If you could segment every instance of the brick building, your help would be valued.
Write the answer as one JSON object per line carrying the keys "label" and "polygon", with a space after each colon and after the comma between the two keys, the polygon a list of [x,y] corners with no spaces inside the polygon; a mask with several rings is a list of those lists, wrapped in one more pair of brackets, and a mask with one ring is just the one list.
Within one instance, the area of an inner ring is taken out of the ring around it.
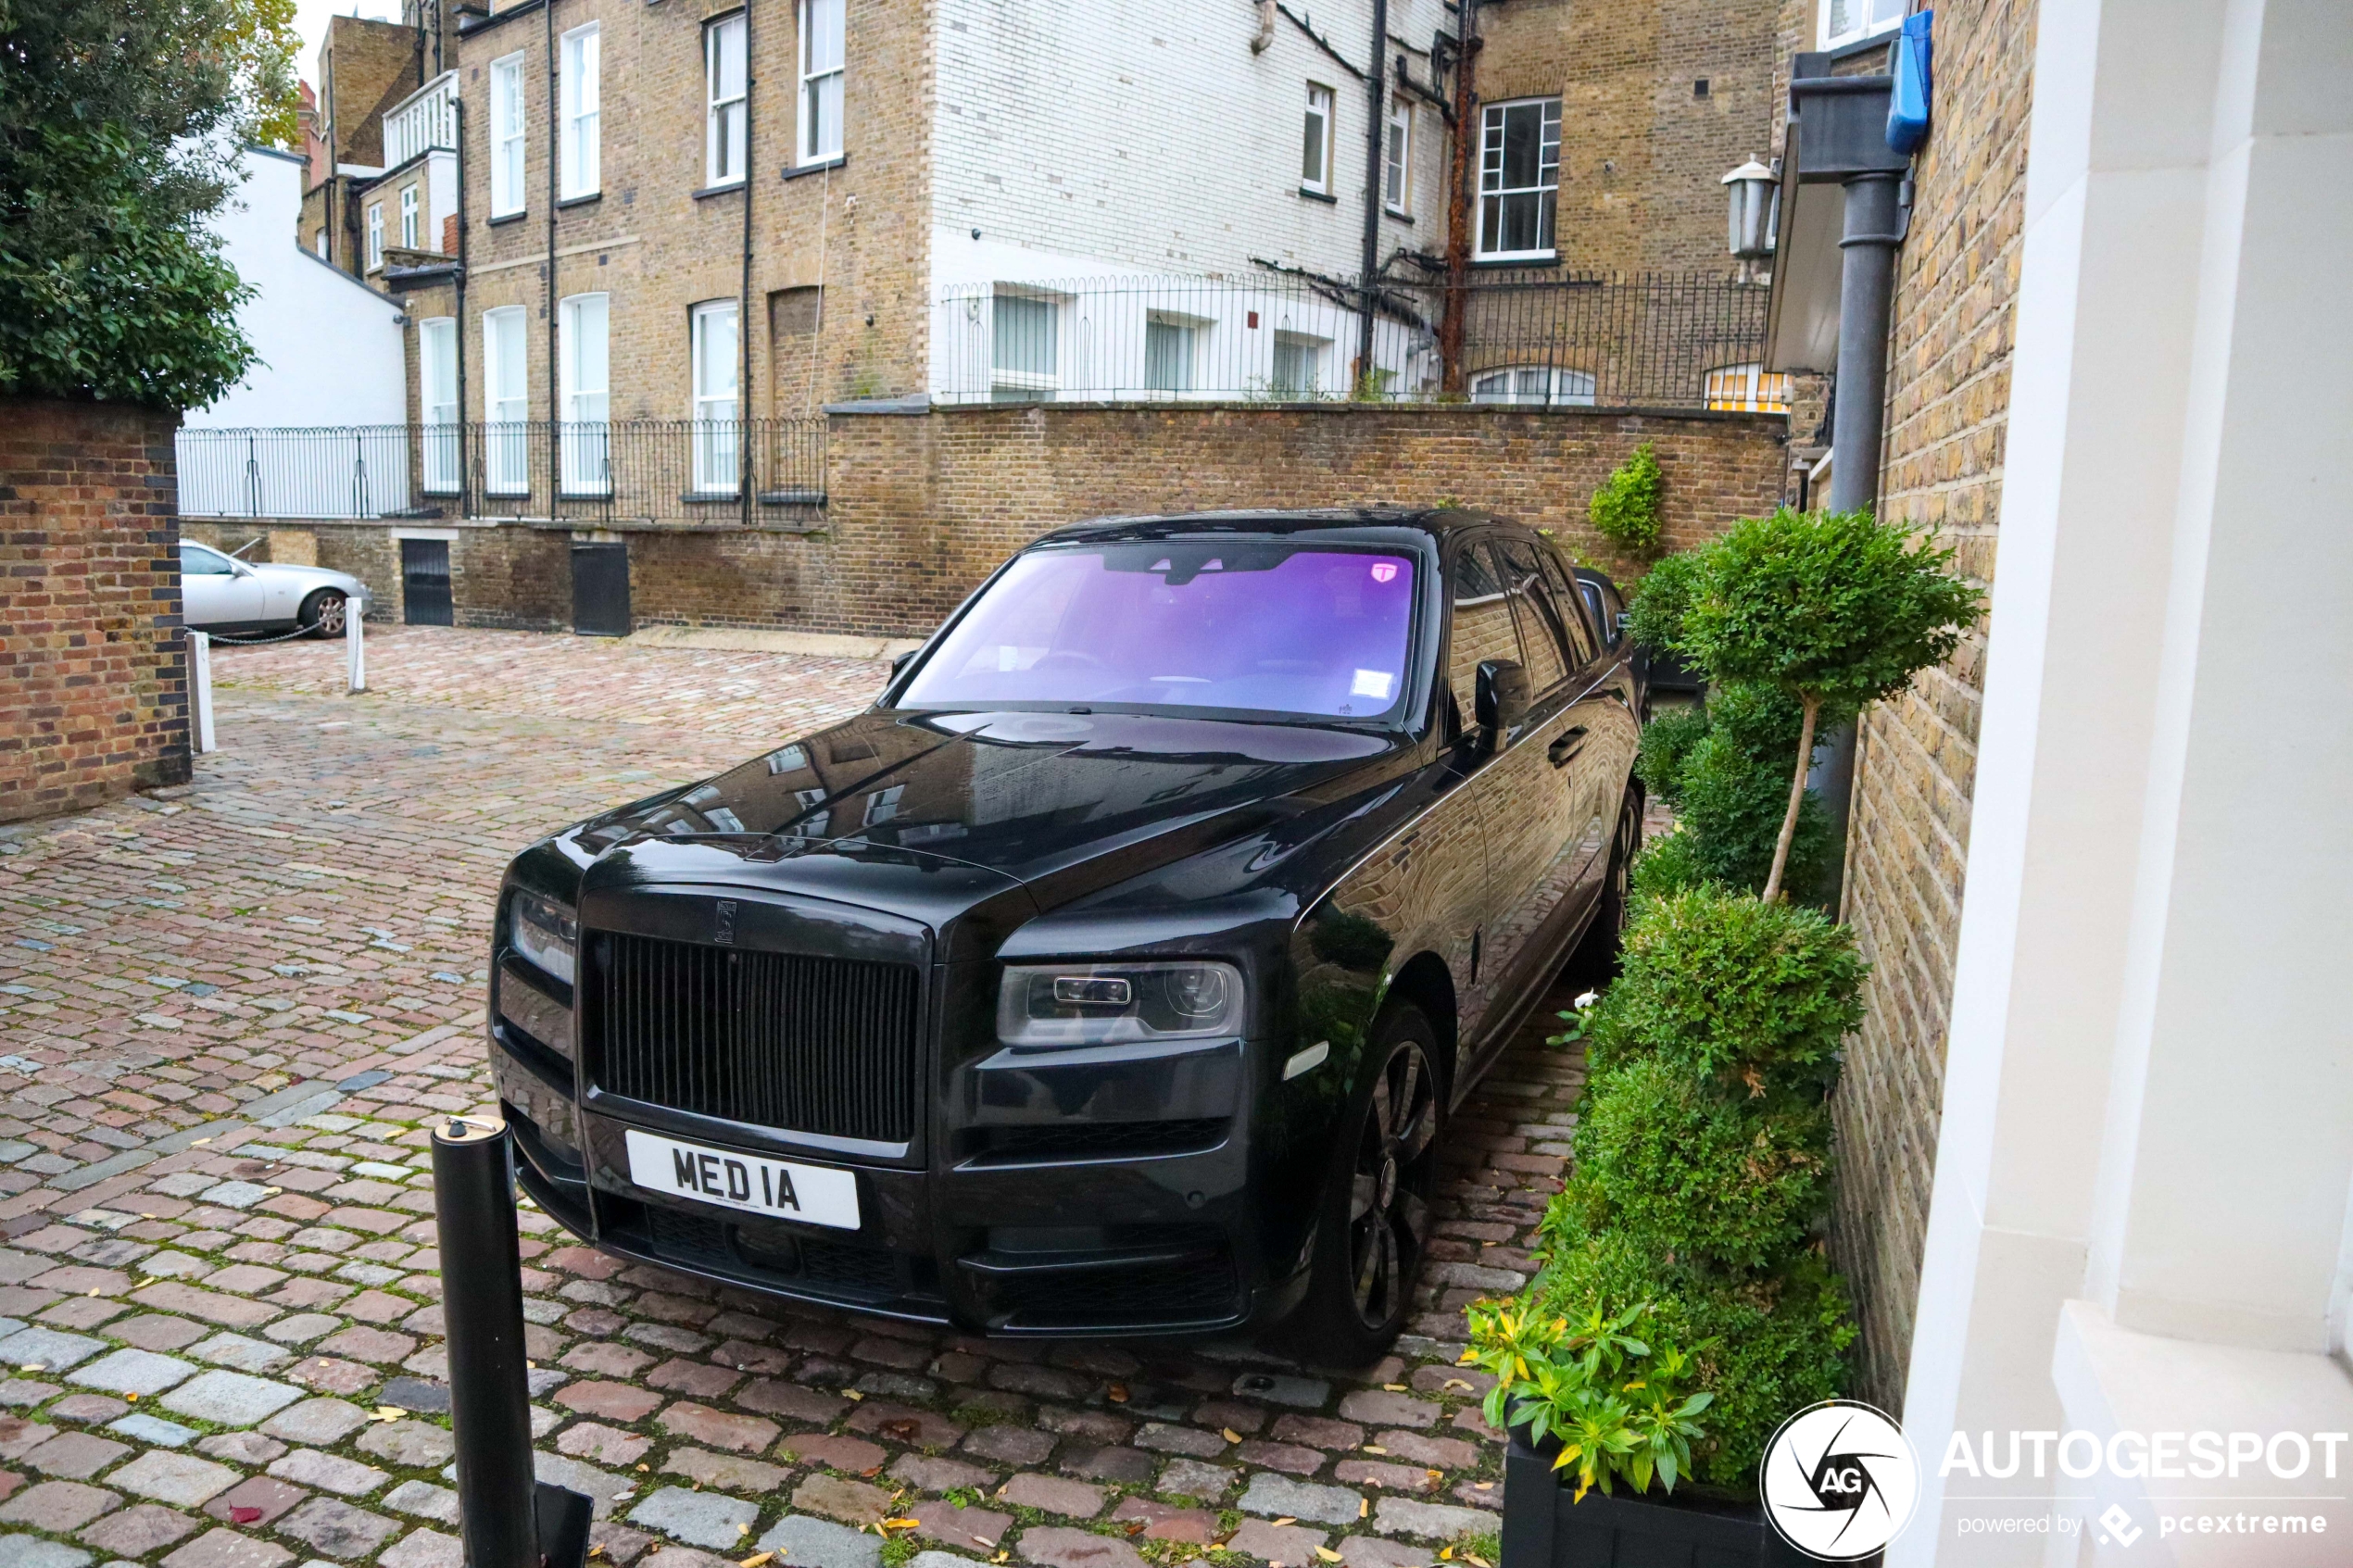
{"label": "brick building", "polygon": [[0,402],[0,823],[85,808],[132,791],[187,782],[191,759],[185,643],[181,628],[171,435],[174,415],[94,403]]}
{"label": "brick building", "polygon": [[[397,238],[398,208],[388,219],[382,207],[386,176],[409,174],[413,156],[424,149],[400,147],[387,116],[424,88],[440,70],[434,60],[435,31],[410,0],[409,20],[392,23],[340,15],[331,18],[316,60],[318,86],[304,124],[309,175],[299,220],[298,241],[314,254],[358,275],[380,271],[387,234]],[[424,248],[438,248],[436,236]]]}

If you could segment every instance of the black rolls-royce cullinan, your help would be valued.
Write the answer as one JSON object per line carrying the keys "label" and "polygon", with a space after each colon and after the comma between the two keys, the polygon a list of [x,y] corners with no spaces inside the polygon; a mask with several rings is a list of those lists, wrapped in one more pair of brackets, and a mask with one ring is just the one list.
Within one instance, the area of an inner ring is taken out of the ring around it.
{"label": "black rolls-royce cullinan", "polygon": [[1537,532],[1466,510],[1363,509],[1115,519],[1062,529],[1012,557],[899,669],[872,709],[722,773],[598,817],[532,846],[509,869],[495,935],[489,1047],[524,1189],[558,1221],[606,1250],[778,1295],[1004,1335],[1180,1334],[1293,1323],[1333,1361],[1370,1355],[1400,1330],[1430,1234],[1435,1167],[1447,1120],[1590,927],[1616,928],[1642,818],[1632,763],[1643,698],[1617,626],[1597,626],[1571,568]]}

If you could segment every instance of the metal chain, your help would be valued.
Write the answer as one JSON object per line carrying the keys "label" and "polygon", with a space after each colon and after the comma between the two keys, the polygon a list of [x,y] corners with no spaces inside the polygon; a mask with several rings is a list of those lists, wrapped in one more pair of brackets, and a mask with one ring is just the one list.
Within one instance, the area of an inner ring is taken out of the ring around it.
{"label": "metal chain", "polygon": [[[234,636],[220,633],[207,633],[216,645],[241,646],[263,646],[314,634],[315,628],[308,626],[297,626],[295,630],[277,635]],[[203,631],[203,628],[187,628],[194,631]],[[331,636],[323,640],[338,640]]]}

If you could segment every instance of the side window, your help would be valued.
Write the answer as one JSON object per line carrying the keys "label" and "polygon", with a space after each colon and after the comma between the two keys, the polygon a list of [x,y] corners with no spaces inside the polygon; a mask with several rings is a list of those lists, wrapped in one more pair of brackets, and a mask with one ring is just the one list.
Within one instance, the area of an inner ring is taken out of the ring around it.
{"label": "side window", "polygon": [[1568,652],[1559,619],[1532,549],[1522,540],[1504,539],[1494,542],[1493,547],[1525,653],[1529,692],[1539,696],[1564,683],[1568,671]]}
{"label": "side window", "polygon": [[224,558],[208,549],[182,542],[180,548],[182,575],[231,575],[233,570]]}
{"label": "side window", "polygon": [[1580,668],[1597,657],[1599,648],[1592,625],[1586,613],[1579,582],[1575,581],[1554,550],[1547,546],[1539,550],[1541,565],[1560,612],[1573,649],[1572,663]]}
{"label": "side window", "polygon": [[1506,597],[1483,549],[1476,543],[1463,546],[1456,555],[1453,586],[1453,598],[1447,665],[1449,686],[1466,727],[1475,721],[1478,664],[1488,659],[1519,659],[1521,656]]}

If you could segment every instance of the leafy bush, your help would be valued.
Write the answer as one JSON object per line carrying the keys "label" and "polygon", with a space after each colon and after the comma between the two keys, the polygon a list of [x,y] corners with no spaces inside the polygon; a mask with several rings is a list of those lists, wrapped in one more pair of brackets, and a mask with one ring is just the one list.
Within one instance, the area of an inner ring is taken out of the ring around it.
{"label": "leafy bush", "polygon": [[1635,901],[1675,894],[1702,884],[1709,880],[1696,859],[1696,836],[1682,826],[1645,844],[1632,866],[1629,888]]}
{"label": "leafy bush", "polygon": [[1532,1444],[1553,1437],[1561,1444],[1552,1468],[1571,1473],[1578,1501],[1597,1483],[1606,1494],[1622,1479],[1637,1493],[1647,1490],[1655,1476],[1668,1492],[1692,1467],[1692,1444],[1706,1435],[1694,1419],[1712,1403],[1713,1395],[1690,1389],[1694,1357],[1650,1331],[1647,1302],[1612,1309],[1594,1300],[1573,1316],[1551,1317],[1510,1305],[1474,1305],[1467,1313],[1471,1344],[1461,1360],[1485,1366],[1498,1379],[1484,1401],[1491,1425],[1526,1425]]}
{"label": "leafy bush", "polygon": [[1682,797],[1682,772],[1690,753],[1710,731],[1709,714],[1697,707],[1671,710],[1655,717],[1643,728],[1634,771],[1650,797],[1672,806],[1680,805]]}
{"label": "leafy bush", "polygon": [[1841,1041],[1861,1020],[1860,986],[1868,967],[1855,951],[1852,933],[1814,912],[1705,886],[1644,901],[1624,935],[1622,974],[1602,998],[1592,1036],[1591,1071],[1597,1076],[1633,1053],[1655,1055],[1730,1093],[1818,1104],[1835,1079]]}
{"label": "leafy bush", "polygon": [[1660,507],[1664,480],[1651,443],[1645,442],[1592,494],[1589,505],[1589,519],[1604,538],[1638,556],[1647,556],[1657,548],[1661,532]]}
{"label": "leafy bush", "polygon": [[1697,553],[1689,551],[1669,556],[1653,564],[1631,593],[1627,604],[1629,633],[1639,646],[1668,651],[1680,647],[1684,616],[1700,586],[1701,568]]}
{"label": "leafy bush", "polygon": [[1776,1271],[1733,1279],[1717,1277],[1686,1263],[1667,1262],[1645,1242],[1623,1231],[1590,1229],[1570,1208],[1556,1204],[1545,1222],[1546,1262],[1529,1295],[1528,1311],[1541,1317],[1576,1319],[1595,1309],[1635,1300],[1648,1304],[1653,1338],[1694,1347],[1692,1385],[1715,1396],[1707,1413],[1705,1436],[1692,1443],[1692,1477],[1705,1486],[1753,1491],[1765,1444],[1788,1414],[1843,1391],[1846,1351],[1856,1336],[1844,1284],[1813,1251],[1802,1251]]}
{"label": "leafy bush", "polygon": [[[1787,781],[1780,766],[1760,766],[1755,755],[1722,734],[1711,734],[1695,746],[1686,763],[1679,811],[1682,830],[1692,834],[1692,859],[1701,876],[1729,888],[1754,893],[1762,890],[1769,878],[1787,805]],[[1810,895],[1823,884],[1835,854],[1835,830],[1818,795],[1809,791],[1802,801],[1797,828],[1793,835],[1783,879],[1791,888]]]}
{"label": "leafy bush", "polygon": [[1692,1075],[1685,1065],[1655,1055],[1629,1060],[1608,1076],[1606,1092],[1592,1096],[1576,1131],[1577,1185],[1590,1192],[1582,1204],[1592,1223],[1620,1226],[1673,1256],[1731,1269],[1762,1269],[1803,1244],[1827,1196],[1831,1129],[1827,1110],[1818,1103],[1755,1114]]}
{"label": "leafy bush", "polygon": [[1954,551],[1930,548],[1901,524],[1881,524],[1867,510],[1802,514],[1783,507],[1768,518],[1744,520],[1697,554],[1672,645],[1696,660],[1715,681],[1754,683],[1776,687],[1801,703],[1801,723],[1777,847],[1764,890],[1768,902],[1778,897],[1802,806],[1803,782],[1824,709],[1850,711],[1905,689],[1915,673],[1947,658],[1984,607],[1982,593],[1950,574]]}

